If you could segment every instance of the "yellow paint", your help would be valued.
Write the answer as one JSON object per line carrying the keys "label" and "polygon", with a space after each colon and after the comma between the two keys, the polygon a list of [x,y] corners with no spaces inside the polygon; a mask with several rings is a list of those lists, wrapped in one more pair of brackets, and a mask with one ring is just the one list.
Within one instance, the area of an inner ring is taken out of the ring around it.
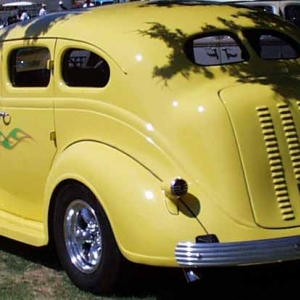
{"label": "yellow paint", "polygon": [[[0,148],[0,234],[36,246],[46,245],[49,238],[48,225],[49,209],[54,191],[65,180],[77,180],[90,188],[104,208],[112,226],[118,244],[123,254],[132,261],[160,266],[177,266],[173,251],[179,241],[194,241],[196,236],[208,233],[217,235],[221,242],[263,239],[300,234],[300,200],[297,179],[291,166],[291,157],[276,104],[285,102],[293,113],[296,133],[300,133],[299,110],[299,61],[277,62],[260,60],[250,48],[242,33],[243,28],[267,28],[285,31],[300,42],[300,36],[294,28],[280,20],[266,15],[266,20],[261,20],[246,9],[232,7],[173,5],[162,7],[140,2],[91,9],[84,12],[70,13],[63,19],[58,15],[50,15],[42,19],[34,19],[25,26],[18,24],[13,29],[5,28],[1,30],[1,63],[0,110],[10,114],[12,120],[6,125],[0,117],[0,130],[5,136],[14,128],[20,128],[31,136],[12,150]],[[206,67],[197,66],[188,60],[183,50],[184,43],[188,37],[215,30],[227,30],[239,36],[250,53],[249,61],[233,65]],[[71,88],[64,83],[61,73],[61,57],[69,48],[80,48],[95,52],[109,62],[111,78],[105,88]],[[14,88],[10,81],[8,59],[12,50],[24,46],[48,47],[51,56],[47,66],[52,71],[49,85],[44,88]],[[257,108],[267,106],[271,112],[283,162],[286,167],[286,179],[294,218],[285,220],[286,211],[276,198],[270,165]],[[161,184],[177,177],[184,178],[189,184],[189,193],[175,202],[165,197]]]}

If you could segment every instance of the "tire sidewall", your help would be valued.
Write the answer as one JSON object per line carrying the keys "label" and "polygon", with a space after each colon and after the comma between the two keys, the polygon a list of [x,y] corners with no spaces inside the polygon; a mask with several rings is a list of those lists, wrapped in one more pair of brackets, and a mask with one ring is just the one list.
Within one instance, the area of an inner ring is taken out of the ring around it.
{"label": "tire sidewall", "polygon": [[[113,287],[117,277],[121,261],[121,255],[119,251],[108,220],[102,207],[93,194],[86,188],[80,185],[71,185],[64,188],[59,194],[56,202],[53,223],[53,234],[58,256],[64,269],[70,278],[80,289],[92,292],[109,292]],[[68,253],[66,246],[64,234],[64,225],[65,215],[67,208],[72,202],[77,200],[82,200],[93,208],[98,219],[98,221],[102,235],[102,244],[101,259],[96,269],[90,273],[85,273],[78,269],[72,262]]]}

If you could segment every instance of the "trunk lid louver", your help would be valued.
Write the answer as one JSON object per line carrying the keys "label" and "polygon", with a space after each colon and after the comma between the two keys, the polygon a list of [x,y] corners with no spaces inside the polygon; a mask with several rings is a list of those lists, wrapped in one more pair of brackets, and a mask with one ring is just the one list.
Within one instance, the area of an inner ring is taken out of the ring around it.
{"label": "trunk lid louver", "polygon": [[[300,226],[300,195],[299,191],[300,181],[300,144],[299,140],[300,126],[300,100],[293,99],[288,101],[279,100],[269,88],[257,86],[262,91],[254,94],[249,90],[254,88],[249,85],[245,89],[238,86],[221,91],[221,97],[231,120],[240,154],[254,217],[257,224],[267,228],[280,228]],[[244,100],[238,96],[242,93],[248,95]],[[247,94],[247,88],[250,96]]]}
{"label": "trunk lid louver", "polygon": [[[271,115],[267,107],[257,107],[258,116],[261,124],[262,131],[264,138],[270,167],[271,175],[274,186],[275,194],[280,211],[284,220],[294,219],[294,214],[290,200],[287,185],[285,178],[284,169],[280,153],[277,139]],[[292,132],[295,129],[292,123],[292,118],[290,113],[288,113],[289,117],[289,121],[285,120],[286,126],[283,123],[284,130],[288,135],[291,128],[289,130],[287,126],[293,127]],[[279,111],[286,113],[288,112],[288,108],[283,104],[279,104]],[[286,109],[282,109],[284,105]],[[282,116],[283,121],[285,116]],[[298,144],[297,144],[299,149],[299,142]]]}

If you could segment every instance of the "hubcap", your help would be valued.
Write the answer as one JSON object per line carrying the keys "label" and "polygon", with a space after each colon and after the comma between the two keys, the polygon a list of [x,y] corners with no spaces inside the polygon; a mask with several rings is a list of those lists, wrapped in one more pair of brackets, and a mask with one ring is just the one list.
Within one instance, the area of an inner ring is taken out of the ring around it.
{"label": "hubcap", "polygon": [[93,208],[85,202],[81,200],[71,202],[66,211],[64,222],[64,237],[67,250],[72,263],[81,271],[85,273],[90,273],[94,271],[100,263],[102,250],[102,236],[101,231],[97,217]]}

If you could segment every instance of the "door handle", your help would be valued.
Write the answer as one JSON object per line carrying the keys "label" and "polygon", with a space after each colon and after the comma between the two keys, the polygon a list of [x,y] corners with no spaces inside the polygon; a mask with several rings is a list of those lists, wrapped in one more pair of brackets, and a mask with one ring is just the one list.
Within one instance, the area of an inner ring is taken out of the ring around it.
{"label": "door handle", "polygon": [[4,118],[8,116],[9,116],[9,114],[3,111],[0,111],[0,117]]}
{"label": "door handle", "polygon": [[9,113],[2,111],[0,111],[0,118],[2,118],[2,120],[5,125],[9,125],[11,121],[11,117]]}

